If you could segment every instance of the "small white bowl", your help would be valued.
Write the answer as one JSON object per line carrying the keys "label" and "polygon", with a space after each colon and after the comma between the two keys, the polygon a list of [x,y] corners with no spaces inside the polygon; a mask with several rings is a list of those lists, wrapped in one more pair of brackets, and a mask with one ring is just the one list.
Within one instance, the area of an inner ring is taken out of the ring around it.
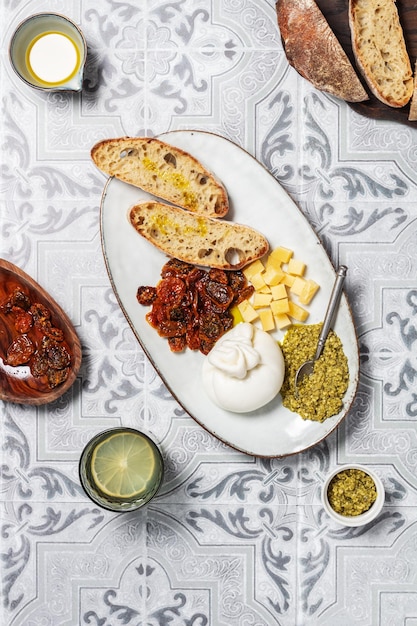
{"label": "small white bowl", "polygon": [[[385,501],[385,490],[382,481],[375,472],[364,466],[356,464],[352,464],[339,467],[333,470],[326,480],[322,488],[322,503],[327,514],[335,521],[344,526],[357,527],[367,524],[375,519],[381,511]],[[375,501],[369,509],[360,515],[352,516],[348,516],[337,513],[331,506],[328,499],[328,488],[331,481],[335,476],[341,472],[350,469],[354,469],[361,470],[370,476],[374,482],[376,487],[377,496]]]}

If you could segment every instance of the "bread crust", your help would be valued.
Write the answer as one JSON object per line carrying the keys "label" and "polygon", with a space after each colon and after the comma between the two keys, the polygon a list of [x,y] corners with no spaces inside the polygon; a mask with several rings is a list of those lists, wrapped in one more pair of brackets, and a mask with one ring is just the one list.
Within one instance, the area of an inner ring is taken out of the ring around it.
{"label": "bread crust", "polygon": [[370,99],[351,63],[320,9],[314,0],[277,0],[276,7],[278,23],[288,61],[294,68],[316,88],[349,102],[360,102]]}
{"label": "bread crust", "polygon": [[151,201],[141,203],[134,206],[129,210],[128,219],[137,232],[167,255],[192,264],[227,270],[236,270],[265,255],[269,248],[268,242],[262,234],[248,226],[194,214],[174,206],[164,204],[160,202]]}
{"label": "bread crust", "polygon": [[349,0],[349,24],[351,33],[352,47],[357,64],[371,91],[378,99],[390,107],[401,108],[409,102],[413,92],[413,74],[396,5],[394,0]]}
{"label": "bread crust", "polygon": [[105,173],[142,189],[156,196],[190,211],[212,217],[222,217],[227,214],[229,206],[227,193],[223,184],[194,157],[181,149],[170,145],[155,138],[135,137],[123,137],[103,140],[94,145],[91,151],[91,157],[97,167]]}
{"label": "bread crust", "polygon": [[408,118],[409,121],[417,121],[417,61],[415,62],[414,71],[414,82],[413,93],[410,104],[410,108]]}

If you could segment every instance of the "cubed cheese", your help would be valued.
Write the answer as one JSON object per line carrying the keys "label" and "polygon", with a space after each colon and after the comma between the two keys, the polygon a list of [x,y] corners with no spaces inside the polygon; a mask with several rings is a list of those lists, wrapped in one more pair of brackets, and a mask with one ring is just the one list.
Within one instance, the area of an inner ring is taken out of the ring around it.
{"label": "cubed cheese", "polygon": [[255,274],[250,278],[250,282],[251,282],[256,291],[258,291],[266,286],[266,284],[263,278],[262,273],[258,272],[260,273]]}
{"label": "cubed cheese", "polygon": [[279,285],[272,286],[271,289],[272,298],[273,300],[277,300],[288,297],[287,289],[285,285],[283,284],[277,284]]}
{"label": "cubed cheese", "polygon": [[247,280],[251,280],[251,277],[255,275],[256,274],[263,272],[265,268],[261,260],[259,259],[246,266],[243,270],[243,273],[247,279]]}
{"label": "cubed cheese", "polygon": [[291,258],[289,261],[287,268],[287,272],[293,275],[299,276],[303,276],[306,268],[306,266],[304,262]]}
{"label": "cubed cheese", "polygon": [[267,294],[271,294],[271,288],[267,285],[264,286],[257,290],[257,293]]}
{"label": "cubed cheese", "polygon": [[291,293],[300,296],[304,289],[306,282],[306,280],[298,276],[296,276],[293,283],[290,288]]}
{"label": "cubed cheese", "polygon": [[298,305],[291,301],[289,301],[289,316],[297,321],[302,322],[305,322],[309,315],[309,312],[302,307]]}
{"label": "cubed cheese", "polygon": [[305,285],[303,291],[299,295],[299,301],[301,304],[308,305],[311,301],[318,290],[320,286],[314,281],[308,278]]}
{"label": "cubed cheese", "polygon": [[249,302],[247,299],[237,305],[239,311],[242,317],[244,322],[252,322],[260,317],[257,312]]}
{"label": "cubed cheese", "polygon": [[287,273],[285,273],[282,282],[285,285],[291,288],[295,280],[295,276],[293,276]]}
{"label": "cubed cheese", "polygon": [[282,298],[284,299],[276,300],[272,301],[270,305],[271,310],[274,315],[277,315],[290,312],[290,303],[288,298]]}
{"label": "cubed cheese", "polygon": [[285,328],[286,328],[292,324],[291,320],[288,316],[287,314],[281,314],[274,316],[274,317],[277,328],[281,330]]}
{"label": "cubed cheese", "polygon": [[259,316],[263,330],[267,332],[270,331],[274,330],[275,326],[275,321],[272,312],[270,308],[259,311]]}
{"label": "cubed cheese", "polygon": [[258,292],[254,294],[253,300],[252,302],[254,309],[264,308],[270,305],[272,299],[272,295],[270,294],[266,294]]}
{"label": "cubed cheese", "polygon": [[285,275],[281,268],[274,267],[272,266],[268,266],[263,274],[263,278],[266,284],[272,286],[277,285],[281,282]]}
{"label": "cubed cheese", "polygon": [[293,250],[283,247],[277,247],[269,254],[268,261],[272,261],[275,263],[277,260],[281,263],[288,263],[293,255]]}

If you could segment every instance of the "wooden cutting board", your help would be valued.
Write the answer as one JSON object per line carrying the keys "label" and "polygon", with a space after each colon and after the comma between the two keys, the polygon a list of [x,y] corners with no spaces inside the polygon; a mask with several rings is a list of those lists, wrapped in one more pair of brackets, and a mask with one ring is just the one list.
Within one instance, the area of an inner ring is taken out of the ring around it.
{"label": "wooden cutting board", "polygon": [[[348,0],[316,0],[316,1],[353,65],[356,68],[352,50],[348,17]],[[364,81],[362,81],[370,97],[369,101],[358,103],[347,103],[357,112],[371,118],[397,121],[417,128],[417,122],[408,122],[409,104],[400,109],[390,107],[381,102],[371,94]],[[417,0],[397,0],[397,6],[413,70],[417,57]]]}

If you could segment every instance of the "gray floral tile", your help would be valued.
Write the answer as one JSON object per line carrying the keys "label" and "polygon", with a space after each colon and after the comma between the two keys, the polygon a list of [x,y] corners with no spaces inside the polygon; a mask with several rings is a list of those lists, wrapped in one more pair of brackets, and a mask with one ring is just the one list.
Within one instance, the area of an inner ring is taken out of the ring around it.
{"label": "gray floral tile", "polygon": [[[36,407],[0,402],[0,484],[1,624],[7,626],[117,625],[214,626],[415,626],[417,620],[416,576],[417,464],[415,373],[416,307],[416,129],[360,116],[347,105],[314,89],[289,66],[282,49],[273,0],[197,0],[56,1],[6,0],[1,4],[0,255],[23,269],[48,290],[71,317],[82,344],[83,362],[75,385],[54,404]],[[105,268],[100,235],[100,202],[106,178],[90,161],[91,145],[104,138],[125,135],[155,135],[169,130],[195,128],[223,135],[256,157],[286,190],[315,230],[334,264],[348,264],[346,291],[356,325],[361,363],[358,393],[347,418],[328,438],[307,451],[282,459],[253,458],[232,449],[209,434],[181,408],[148,360],[118,305]],[[95,433],[118,424],[146,430],[160,446],[166,467],[162,488],[150,505],[136,513],[116,515],[95,506],[81,490],[77,464],[84,445]],[[22,84],[10,67],[6,50],[14,27],[27,15],[46,10],[67,14],[82,27],[89,47],[81,94],[44,94]],[[321,506],[321,489],[328,472],[351,461],[370,465],[382,479],[386,493],[383,511],[374,522],[357,530],[334,524]]]}

